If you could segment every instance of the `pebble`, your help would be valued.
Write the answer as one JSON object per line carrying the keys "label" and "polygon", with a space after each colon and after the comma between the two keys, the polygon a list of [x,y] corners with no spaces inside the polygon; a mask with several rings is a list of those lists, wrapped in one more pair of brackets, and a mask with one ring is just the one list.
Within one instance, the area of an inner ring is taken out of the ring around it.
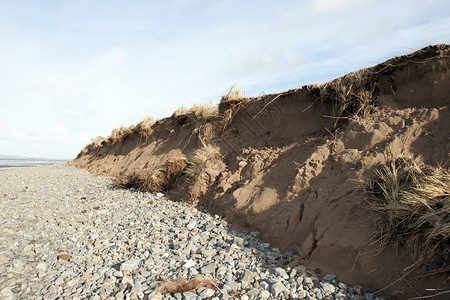
{"label": "pebble", "polygon": [[[311,299],[354,298],[353,289],[359,296],[371,300],[376,298],[359,287],[349,288],[343,283],[336,283],[334,275],[326,274],[320,283],[317,278],[307,275],[305,266],[287,267],[283,264],[293,255],[288,252],[284,253],[257,239],[259,232],[233,231],[221,217],[209,214],[186,203],[169,201],[162,193],[156,195],[114,188],[108,178],[92,176],[88,171],[60,165],[32,168],[19,168],[0,171],[0,255],[0,299],[149,299],[153,300],[178,299],[273,299],[306,298]],[[165,281],[184,277],[189,279],[199,276],[213,279],[224,286],[219,289],[202,288],[172,295],[159,293],[155,290]]]}

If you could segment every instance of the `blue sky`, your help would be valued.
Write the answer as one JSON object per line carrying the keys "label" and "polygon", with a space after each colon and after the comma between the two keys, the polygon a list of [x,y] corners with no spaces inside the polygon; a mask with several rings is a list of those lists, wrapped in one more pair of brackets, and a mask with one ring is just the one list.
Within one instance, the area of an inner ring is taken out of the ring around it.
{"label": "blue sky", "polygon": [[210,102],[217,103],[233,84],[237,83],[250,96],[282,91],[311,83],[325,82],[340,75],[379,63],[396,55],[406,54],[429,44],[450,43],[450,0],[415,1],[353,0],[265,1],[208,1],[198,0],[172,1],[110,0],[48,1],[0,0],[0,154],[57,158],[73,158],[92,137],[109,135],[113,128],[137,123],[147,115],[159,118],[168,116],[183,103],[187,108],[195,103]]}

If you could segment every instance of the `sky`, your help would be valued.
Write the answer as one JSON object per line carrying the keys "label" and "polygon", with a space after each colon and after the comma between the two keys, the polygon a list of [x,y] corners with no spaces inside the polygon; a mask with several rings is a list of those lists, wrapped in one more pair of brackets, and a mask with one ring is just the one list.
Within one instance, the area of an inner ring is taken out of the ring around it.
{"label": "sky", "polygon": [[313,83],[321,83],[353,71],[380,63],[394,56],[406,54],[431,44],[450,43],[450,0],[407,1],[377,0],[234,1],[181,0],[177,1],[126,0],[0,0],[0,154],[68,159],[75,158],[85,144],[96,136],[108,136],[114,128],[136,124],[147,116],[161,118],[170,116],[181,104],[189,108],[196,103],[218,102],[234,83],[250,96],[279,92]]}

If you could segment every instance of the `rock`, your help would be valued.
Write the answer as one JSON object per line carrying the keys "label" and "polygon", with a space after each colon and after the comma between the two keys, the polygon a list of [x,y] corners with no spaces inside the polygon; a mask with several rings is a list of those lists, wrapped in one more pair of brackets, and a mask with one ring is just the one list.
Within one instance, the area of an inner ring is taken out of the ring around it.
{"label": "rock", "polygon": [[260,292],[259,297],[262,298],[269,298],[271,296],[270,292],[269,292],[265,290],[264,290]]}
{"label": "rock", "polygon": [[190,268],[196,265],[196,262],[194,260],[190,259],[188,260],[186,260],[183,267],[186,268]]}
{"label": "rock", "polygon": [[160,198],[164,197],[164,194],[159,192],[157,192],[156,195],[156,197]]}
{"label": "rock", "polygon": [[322,287],[325,292],[328,293],[334,293],[336,289],[337,288],[333,285],[327,282],[323,283],[322,282]]}
{"label": "rock", "polygon": [[314,283],[312,279],[310,278],[312,277],[305,277],[303,281],[303,285],[309,287],[307,288],[312,289],[314,287]]}
{"label": "rock", "polygon": [[57,258],[62,260],[69,261],[71,257],[69,254],[59,254]]}
{"label": "rock", "polygon": [[186,227],[188,230],[191,230],[198,224],[194,221],[190,221]]}
{"label": "rock", "polygon": [[254,276],[253,272],[249,271],[250,270],[245,270],[244,274],[242,278],[242,281],[245,282],[253,282],[254,278]]}
{"label": "rock", "polygon": [[148,295],[148,300],[161,300],[162,298],[162,294],[158,292],[153,292]]}
{"label": "rock", "polygon": [[353,287],[354,290],[357,295],[362,295],[364,291],[362,287],[357,285]]}
{"label": "rock", "polygon": [[41,272],[46,271],[47,267],[47,264],[43,262],[41,262],[36,265],[36,270],[41,271]]}
{"label": "rock", "polygon": [[276,275],[281,277],[285,279],[288,279],[289,277],[287,273],[284,269],[280,268],[276,268],[275,271],[275,273]]}
{"label": "rock", "polygon": [[133,258],[129,260],[128,260],[121,264],[120,269],[120,271],[124,272],[125,271],[132,272],[138,269],[139,266],[141,262],[141,259],[139,258]]}
{"label": "rock", "polygon": [[306,298],[308,294],[307,291],[303,290],[300,290],[297,295],[299,299],[300,298]]}
{"label": "rock", "polygon": [[373,300],[373,294],[371,293],[366,293],[365,296],[365,300]]}
{"label": "rock", "polygon": [[273,297],[277,297],[279,294],[283,293],[289,290],[280,282],[275,282],[271,287],[271,292]]}
{"label": "rock", "polygon": [[206,275],[209,274],[214,274],[216,268],[216,264],[215,263],[212,263],[208,264],[201,268],[201,272]]}
{"label": "rock", "polygon": [[330,282],[337,277],[335,276],[337,275],[330,274],[326,274],[322,279],[323,281]]}
{"label": "rock", "polygon": [[196,300],[197,298],[197,294],[192,292],[184,292],[183,295],[183,299],[186,300]]}
{"label": "rock", "polygon": [[256,288],[252,288],[251,290],[247,292],[248,295],[253,297],[257,297],[260,293],[260,291]]}
{"label": "rock", "polygon": [[204,289],[200,294],[200,297],[203,298],[207,298],[207,299],[211,298],[214,294],[215,293],[214,290],[208,288]]}

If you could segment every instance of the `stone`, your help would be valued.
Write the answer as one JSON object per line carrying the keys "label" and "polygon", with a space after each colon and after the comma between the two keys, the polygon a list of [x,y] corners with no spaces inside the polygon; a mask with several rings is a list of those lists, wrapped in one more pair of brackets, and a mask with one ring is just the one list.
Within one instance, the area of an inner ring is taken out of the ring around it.
{"label": "stone", "polygon": [[208,299],[212,297],[214,295],[215,291],[209,288],[204,289],[200,294],[201,299],[202,298],[206,298]]}
{"label": "stone", "polygon": [[186,227],[188,230],[191,230],[198,224],[194,221],[190,221]]}
{"label": "stone", "polygon": [[183,267],[186,268],[190,268],[196,265],[196,262],[194,260],[190,259],[188,260],[186,260]]}
{"label": "stone", "polygon": [[308,292],[304,290],[300,290],[297,295],[299,299],[300,298],[306,298],[308,294]]}
{"label": "stone", "polygon": [[365,300],[373,300],[373,294],[371,293],[366,293],[365,296]]}
{"label": "stone", "polygon": [[164,197],[164,194],[159,192],[157,192],[156,195],[159,199],[160,198]]}
{"label": "stone", "polygon": [[46,271],[47,267],[47,264],[45,262],[41,262],[36,265],[36,270],[43,272],[41,271]]}
{"label": "stone", "polygon": [[326,282],[324,283],[322,283],[322,287],[325,292],[328,293],[334,293],[336,289],[336,288],[333,284]]}
{"label": "stone", "polygon": [[303,281],[303,285],[309,287],[307,288],[312,289],[314,287],[314,283],[312,279],[310,278],[312,277],[305,277]]}
{"label": "stone", "polygon": [[323,281],[330,282],[337,277],[335,276],[337,275],[330,274],[326,274],[322,279]]}
{"label": "stone", "polygon": [[212,263],[208,264],[201,268],[201,272],[206,275],[209,274],[214,274],[216,268],[216,264],[215,263]]}
{"label": "stone", "polygon": [[183,300],[196,300],[197,298],[197,294],[192,292],[184,292],[183,295]]}
{"label": "stone", "polygon": [[69,254],[59,254],[57,258],[61,260],[69,261],[71,257]]}
{"label": "stone", "polygon": [[262,298],[269,298],[271,295],[272,294],[268,291],[264,290],[260,292],[259,297]]}
{"label": "stone", "polygon": [[279,267],[275,269],[275,274],[278,276],[283,278],[284,279],[288,279],[289,277],[286,271],[283,268],[279,268]]}
{"label": "stone", "polygon": [[162,298],[162,294],[158,292],[153,292],[148,295],[148,300],[161,300]]}
{"label": "stone", "polygon": [[280,282],[275,282],[271,287],[271,292],[273,297],[277,297],[279,294],[283,293],[289,290]]}
{"label": "stone", "polygon": [[141,259],[139,258],[133,258],[131,259],[130,259],[121,264],[120,269],[120,271],[124,272],[125,271],[132,272],[138,269],[139,266],[141,262]]}
{"label": "stone", "polygon": [[253,282],[254,278],[255,275],[253,274],[254,273],[248,270],[245,270],[244,274],[241,280],[244,282]]}
{"label": "stone", "polygon": [[362,295],[364,291],[362,287],[357,285],[353,287],[354,290],[357,295]]}

